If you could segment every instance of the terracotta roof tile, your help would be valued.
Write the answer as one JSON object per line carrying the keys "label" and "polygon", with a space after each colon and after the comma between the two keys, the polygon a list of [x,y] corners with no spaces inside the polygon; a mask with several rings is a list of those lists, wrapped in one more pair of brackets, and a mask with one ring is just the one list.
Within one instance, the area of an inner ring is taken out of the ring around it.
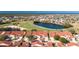
{"label": "terracotta roof tile", "polygon": [[30,44],[34,45],[37,44],[42,45],[42,43],[38,41],[33,42]]}
{"label": "terracotta roof tile", "polygon": [[9,47],[10,46],[12,42],[10,41],[0,41],[0,44],[6,44],[2,46],[5,46]]}
{"label": "terracotta roof tile", "polygon": [[13,31],[12,30],[11,35],[24,35],[24,31]]}
{"label": "terracotta roof tile", "polygon": [[62,42],[57,42],[57,46],[59,47],[63,47],[64,46]]}
{"label": "terracotta roof tile", "polygon": [[28,35],[31,35],[31,31],[27,31],[26,34],[26,35],[30,36]]}
{"label": "terracotta roof tile", "polygon": [[53,43],[51,42],[47,42],[48,46],[49,47],[53,47]]}
{"label": "terracotta roof tile", "polygon": [[56,32],[49,32],[50,37],[54,37],[56,34]]}
{"label": "terracotta roof tile", "polygon": [[33,30],[32,35],[37,35],[41,36],[42,35],[47,36],[47,32],[45,31],[34,31]]}
{"label": "terracotta roof tile", "polygon": [[4,35],[10,35],[11,33],[11,31],[5,31]]}
{"label": "terracotta roof tile", "polygon": [[50,32],[49,31],[50,37],[54,37],[55,35],[64,36],[68,36],[69,38],[73,38],[73,35],[69,32],[65,32],[67,31],[63,32]]}
{"label": "terracotta roof tile", "polygon": [[0,35],[2,32],[4,31],[0,31]]}
{"label": "terracotta roof tile", "polygon": [[73,42],[71,42],[66,45],[68,46],[76,46],[77,44]]}

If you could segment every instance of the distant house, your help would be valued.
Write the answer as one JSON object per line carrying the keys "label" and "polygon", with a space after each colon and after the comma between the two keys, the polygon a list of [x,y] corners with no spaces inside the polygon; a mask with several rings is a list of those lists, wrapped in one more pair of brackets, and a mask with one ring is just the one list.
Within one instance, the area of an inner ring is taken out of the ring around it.
{"label": "distant house", "polygon": [[0,23],[4,22],[3,21],[2,17],[1,19],[0,17]]}

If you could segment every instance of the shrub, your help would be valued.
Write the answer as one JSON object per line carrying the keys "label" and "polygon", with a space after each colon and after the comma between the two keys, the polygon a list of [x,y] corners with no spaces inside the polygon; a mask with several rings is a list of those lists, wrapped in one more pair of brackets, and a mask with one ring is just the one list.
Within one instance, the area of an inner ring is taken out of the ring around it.
{"label": "shrub", "polygon": [[66,23],[62,25],[64,26],[64,28],[74,27],[70,24],[68,23]]}
{"label": "shrub", "polygon": [[5,39],[5,35],[0,35],[0,41],[4,41]]}
{"label": "shrub", "polygon": [[35,39],[37,39],[37,37],[33,35],[29,35],[31,36],[27,36],[29,40],[30,41],[31,41]]}
{"label": "shrub", "polygon": [[41,22],[38,21],[34,21],[34,24],[39,23]]}
{"label": "shrub", "polygon": [[59,40],[60,38],[60,36],[59,35],[55,35],[54,38],[55,40]]}
{"label": "shrub", "polygon": [[37,31],[37,29],[33,29],[30,31]]}
{"label": "shrub", "polygon": [[73,33],[71,34],[76,34],[76,31],[73,29],[69,29],[69,32]]}
{"label": "shrub", "polygon": [[65,43],[69,43],[70,42],[66,39],[62,37],[58,40],[60,41],[62,41],[60,42],[67,44]]}

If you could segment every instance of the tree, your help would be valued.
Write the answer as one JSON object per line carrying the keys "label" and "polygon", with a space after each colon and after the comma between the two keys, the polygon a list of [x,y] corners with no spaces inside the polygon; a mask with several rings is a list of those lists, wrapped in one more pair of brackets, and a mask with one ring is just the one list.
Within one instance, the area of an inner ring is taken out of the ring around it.
{"label": "tree", "polygon": [[70,24],[68,23],[66,23],[62,25],[64,26],[64,28],[74,27]]}
{"label": "tree", "polygon": [[31,36],[27,36],[29,40],[30,41],[31,41],[35,39],[37,39],[37,37],[33,35],[29,35]]}
{"label": "tree", "polygon": [[33,29],[30,31],[37,31],[37,29]]}
{"label": "tree", "polygon": [[60,38],[60,36],[59,35],[55,35],[54,38],[55,40],[59,40]]}
{"label": "tree", "polygon": [[67,44],[65,43],[69,43],[70,42],[66,39],[62,37],[58,40],[60,41],[62,41],[60,42]]}
{"label": "tree", "polygon": [[47,34],[48,36],[48,40],[50,40],[49,30]]}
{"label": "tree", "polygon": [[0,35],[0,41],[4,41],[5,40],[5,36],[4,35]]}
{"label": "tree", "polygon": [[69,29],[69,32],[73,33],[71,34],[76,34],[76,31],[73,29]]}
{"label": "tree", "polygon": [[17,22],[13,23],[13,25],[18,25],[19,23],[20,22]]}

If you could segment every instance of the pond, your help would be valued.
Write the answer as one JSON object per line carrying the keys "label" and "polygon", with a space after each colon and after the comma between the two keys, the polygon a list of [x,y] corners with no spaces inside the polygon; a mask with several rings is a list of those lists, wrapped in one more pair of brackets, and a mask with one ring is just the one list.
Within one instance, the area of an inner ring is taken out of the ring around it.
{"label": "pond", "polygon": [[35,25],[47,28],[52,29],[64,29],[64,26],[62,25],[54,24],[48,23],[44,23],[38,22],[40,23],[34,23]]}

